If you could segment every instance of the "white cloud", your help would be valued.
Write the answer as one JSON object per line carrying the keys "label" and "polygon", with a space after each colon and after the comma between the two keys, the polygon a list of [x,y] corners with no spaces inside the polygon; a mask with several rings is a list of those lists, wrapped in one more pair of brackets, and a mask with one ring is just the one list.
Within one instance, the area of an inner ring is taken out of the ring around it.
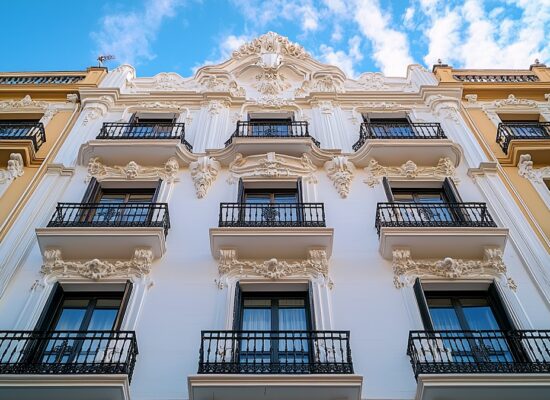
{"label": "white cloud", "polygon": [[453,58],[460,40],[459,32],[461,25],[461,17],[456,11],[449,11],[440,17],[433,20],[430,28],[425,31],[425,34],[429,40],[428,52],[424,57],[424,61],[426,65],[430,66],[436,63],[438,59],[448,62]]}
{"label": "white cloud", "polygon": [[200,63],[195,64],[191,69],[193,74],[201,67],[207,65],[216,65],[221,63],[225,61],[231,57],[232,52],[236,50],[241,46],[247,42],[251,41],[255,35],[232,35],[228,35],[220,41],[218,48],[216,52],[215,58],[210,58]]}
{"label": "white cloud", "polygon": [[348,51],[346,52],[342,50],[335,50],[333,47],[322,44],[320,47],[321,54],[320,58],[326,63],[338,66],[340,68],[345,72],[348,77],[356,77],[357,75],[354,67],[356,63],[363,59],[363,55],[360,50],[361,40],[360,36],[353,36],[348,42]]}
{"label": "white cloud", "polygon": [[173,17],[178,6],[182,4],[182,0],[147,0],[142,10],[116,13],[102,17],[99,31],[90,34],[96,43],[98,54],[113,54],[120,63],[136,64],[143,60],[150,60],[156,57],[151,47],[163,22],[166,18]]}
{"label": "white cloud", "polygon": [[414,6],[411,6],[406,9],[404,14],[403,17],[403,22],[405,26],[406,27],[410,29],[414,27],[414,21],[413,19],[415,15],[415,10]]}
{"label": "white cloud", "polygon": [[341,26],[342,25],[336,24],[331,35],[331,41],[334,42],[338,42],[343,39],[343,34]]}

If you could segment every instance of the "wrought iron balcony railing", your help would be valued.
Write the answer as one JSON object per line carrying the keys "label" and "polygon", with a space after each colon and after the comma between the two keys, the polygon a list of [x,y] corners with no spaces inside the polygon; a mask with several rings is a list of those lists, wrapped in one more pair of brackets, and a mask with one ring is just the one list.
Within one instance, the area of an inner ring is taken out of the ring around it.
{"label": "wrought iron balcony railing", "polygon": [[85,79],[84,75],[80,76],[70,75],[61,75],[39,76],[16,76],[10,75],[8,76],[0,76],[0,85],[17,85],[34,84],[38,85],[57,84],[72,84]]}
{"label": "wrought iron balcony railing", "polygon": [[134,332],[130,331],[51,331],[47,332],[27,331],[0,331],[0,374],[125,374],[131,380],[138,351],[137,343]]}
{"label": "wrought iron balcony railing", "polygon": [[509,145],[512,140],[521,139],[521,140],[528,139],[543,139],[550,140],[550,122],[505,122],[498,125],[496,141],[501,147],[503,151],[507,154]]}
{"label": "wrought iron balcony railing", "polygon": [[203,331],[199,356],[199,374],[353,374],[353,368],[349,338],[349,331]]}
{"label": "wrought iron balcony railing", "polygon": [[536,82],[540,80],[536,75],[532,74],[525,74],[489,75],[469,74],[467,75],[453,75],[454,79],[464,82],[475,83],[511,83],[532,82]]}
{"label": "wrought iron balcony railing", "polygon": [[277,204],[257,204],[235,203],[220,203],[219,227],[325,227],[325,215],[323,203],[299,203]]}
{"label": "wrought iron balcony railing", "polygon": [[267,122],[261,121],[238,121],[235,131],[229,139],[225,142],[225,146],[230,145],[234,137],[273,138],[310,138],[318,148],[320,145],[319,141],[309,135],[308,121],[280,121],[282,122],[272,121]]}
{"label": "wrought iron balcony railing", "polygon": [[185,140],[185,123],[104,123],[97,138],[98,139],[150,139],[154,140],[171,139],[178,139],[189,151],[193,151],[190,143]]}
{"label": "wrought iron balcony railing", "polygon": [[407,353],[410,357],[415,377],[421,374],[504,373],[550,373],[550,330],[527,330],[493,331],[484,331],[411,331],[409,336]]}
{"label": "wrought iron balcony railing", "polygon": [[381,227],[497,227],[488,210],[485,203],[403,203],[391,202],[389,203],[378,203],[377,208],[375,226],[379,235]]}
{"label": "wrought iron balcony railing", "polygon": [[365,122],[361,124],[360,131],[360,135],[358,140],[353,146],[353,150],[356,151],[363,146],[367,139],[447,139],[439,123],[391,123],[387,122],[381,123],[367,123]]}
{"label": "wrought iron balcony railing", "polygon": [[10,122],[4,122],[0,120],[0,140],[31,140],[36,151],[37,151],[46,140],[45,130],[43,124],[40,122],[26,122],[22,121],[17,123],[9,121]]}
{"label": "wrought iron balcony railing", "polygon": [[168,207],[166,203],[116,203],[112,204],[96,203],[58,203],[56,210],[48,224],[48,227],[163,227],[166,236],[170,227]]}

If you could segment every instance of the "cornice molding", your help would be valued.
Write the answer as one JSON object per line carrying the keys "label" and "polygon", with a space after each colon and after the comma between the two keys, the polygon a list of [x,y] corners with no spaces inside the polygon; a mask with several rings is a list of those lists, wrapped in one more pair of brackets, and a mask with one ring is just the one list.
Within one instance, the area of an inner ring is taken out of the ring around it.
{"label": "cornice molding", "polygon": [[21,154],[17,153],[11,153],[9,159],[7,163],[7,169],[0,169],[0,184],[4,184],[9,183],[24,174],[24,163]]}
{"label": "cornice molding", "polygon": [[326,162],[324,166],[328,176],[333,183],[341,198],[347,198],[349,193],[355,170],[355,166],[349,160],[347,156],[335,156],[331,160]]}
{"label": "cornice molding", "polygon": [[199,157],[197,161],[191,162],[189,167],[190,169],[192,179],[195,187],[197,198],[201,199],[205,197],[210,187],[215,180],[221,167],[220,163],[213,158],[208,156],[202,156],[204,157]]}
{"label": "cornice molding", "polygon": [[485,248],[483,260],[457,259],[448,257],[441,260],[426,259],[412,260],[410,250],[402,248],[397,248],[392,251],[393,259],[393,269],[394,277],[393,281],[396,288],[400,288],[413,285],[416,278],[429,279],[440,279],[451,280],[464,279],[497,278],[503,276],[507,278],[508,285],[513,291],[518,287],[513,280],[505,275],[507,270],[502,258],[502,250],[495,248]]}
{"label": "cornice molding", "polygon": [[455,167],[452,161],[448,158],[441,158],[436,166],[419,166],[410,160],[398,167],[388,166],[382,166],[374,158],[370,161],[368,166],[364,168],[367,176],[364,182],[371,187],[381,183],[384,176],[391,180],[418,179],[443,180],[448,177],[452,179],[456,183],[460,182],[455,175]]}
{"label": "cornice molding", "polygon": [[66,261],[62,259],[61,249],[49,249],[44,252],[44,263],[41,269],[41,273],[47,277],[68,278],[86,278],[96,281],[108,278],[125,278],[142,277],[149,274],[153,258],[153,254],[152,249],[136,248],[132,259],[123,261],[121,260],[113,261],[94,259],[86,261]]}
{"label": "cornice molding", "polygon": [[110,179],[117,180],[156,180],[161,179],[169,183],[178,182],[179,165],[176,158],[172,157],[165,163],[163,167],[144,167],[131,160],[126,166],[114,166],[112,167],[102,164],[99,157],[92,157],[88,164],[88,172],[87,181],[91,178],[96,178],[99,182]]}
{"label": "cornice molding", "polygon": [[263,278],[271,280],[278,280],[292,278],[302,278],[313,279],[322,278],[330,289],[333,287],[333,283],[329,276],[328,258],[325,250],[318,249],[314,250],[309,250],[308,258],[304,260],[280,260],[273,258],[266,260],[238,260],[236,250],[232,249],[221,249],[218,267],[219,277],[216,281],[219,288],[223,289],[226,285],[227,278],[248,278],[252,277]]}

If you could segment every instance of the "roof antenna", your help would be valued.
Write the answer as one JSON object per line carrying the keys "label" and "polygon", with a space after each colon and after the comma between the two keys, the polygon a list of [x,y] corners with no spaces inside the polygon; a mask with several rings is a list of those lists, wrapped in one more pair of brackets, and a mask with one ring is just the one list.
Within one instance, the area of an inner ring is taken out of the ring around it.
{"label": "roof antenna", "polygon": [[115,56],[111,55],[99,55],[97,58],[98,63],[98,67],[102,67],[104,62],[112,60],[116,59],[115,58]]}

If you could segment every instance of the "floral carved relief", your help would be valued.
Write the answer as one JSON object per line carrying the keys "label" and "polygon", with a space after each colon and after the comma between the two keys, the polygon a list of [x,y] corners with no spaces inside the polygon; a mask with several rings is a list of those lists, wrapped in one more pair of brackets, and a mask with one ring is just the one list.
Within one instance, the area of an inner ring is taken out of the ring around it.
{"label": "floral carved relief", "polygon": [[380,183],[381,183],[383,177],[398,179],[411,179],[418,178],[441,179],[448,177],[452,178],[455,183],[458,183],[458,179],[455,176],[455,166],[449,158],[441,158],[436,167],[420,167],[410,160],[398,167],[381,166],[375,159],[370,161],[368,166],[364,169],[367,175],[367,176],[364,182],[372,187]]}
{"label": "floral carved relief", "polygon": [[332,181],[341,198],[346,198],[348,197],[355,169],[354,165],[349,161],[347,156],[337,156],[325,163],[325,169],[328,176]]}
{"label": "floral carved relief", "polygon": [[218,174],[220,167],[220,163],[213,158],[212,157],[204,156],[193,162],[190,165],[191,176],[196,190],[196,194],[198,198],[204,198],[213,182],[214,182]]}
{"label": "floral carved relief", "polygon": [[88,175],[87,180],[93,177],[100,181],[107,179],[144,180],[149,180],[162,179],[170,183],[174,182],[178,180],[177,176],[179,169],[179,164],[175,158],[171,158],[165,163],[163,167],[144,167],[131,160],[126,166],[114,166],[112,167],[102,164],[98,156],[90,159],[88,166]]}

